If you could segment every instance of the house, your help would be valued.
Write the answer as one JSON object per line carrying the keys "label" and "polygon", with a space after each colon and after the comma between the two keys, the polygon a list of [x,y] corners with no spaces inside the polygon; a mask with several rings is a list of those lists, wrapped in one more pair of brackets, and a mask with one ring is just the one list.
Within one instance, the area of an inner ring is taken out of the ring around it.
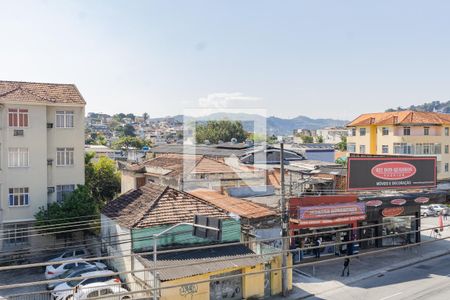
{"label": "house", "polygon": [[342,141],[342,138],[348,136],[348,131],[346,128],[328,127],[329,128],[318,129],[317,128],[316,133],[319,138],[321,136],[323,139],[323,143],[336,144]]}
{"label": "house", "polygon": [[189,190],[201,187],[218,190],[222,190],[227,187],[257,184],[262,184],[265,176],[263,171],[253,169],[246,166],[242,166],[238,164],[226,163],[221,160],[218,160],[202,155],[165,154],[149,159],[137,164],[122,164],[120,167],[122,175],[122,193],[138,187],[148,182],[152,182],[165,185],[184,190]]}
{"label": "house", "polygon": [[[122,275],[127,282],[136,282],[137,286],[130,286],[139,290],[153,288],[155,280],[154,272],[147,270],[155,266],[152,252],[154,234],[158,234],[176,224],[182,224],[158,238],[157,264],[158,272],[156,285],[164,288],[160,290],[159,299],[198,299],[210,299],[210,295],[219,291],[226,292],[225,286],[240,294],[238,298],[263,297],[265,292],[264,284],[267,276],[270,283],[270,294],[279,293],[281,283],[280,272],[262,272],[267,268],[278,266],[280,258],[276,257],[267,266],[261,255],[257,255],[243,244],[236,244],[241,238],[241,222],[235,218],[231,218],[225,210],[191,194],[173,188],[152,183],[148,183],[121,195],[107,204],[102,211],[101,220],[101,237],[104,251],[109,256],[118,256],[109,261],[110,266],[120,272],[132,270],[130,274]],[[219,244],[210,240],[193,236],[191,223],[196,214],[221,219],[223,223],[221,240]],[[242,274],[238,277],[225,279],[218,278],[232,274]],[[193,283],[191,282],[216,279],[213,283]],[[169,288],[180,283],[187,283],[185,289],[179,287]],[[204,245],[211,247],[197,248]],[[189,247],[198,246],[195,250]],[[246,275],[255,272],[260,273]]]}
{"label": "house", "polygon": [[450,141],[450,115],[446,114],[431,112],[422,112],[406,110],[407,111],[362,114],[346,126],[350,129],[350,134],[347,139],[347,149],[348,153],[391,155],[434,156],[437,158],[437,176],[438,180],[450,179],[450,171],[449,167],[450,155],[449,151]]}
{"label": "house", "polygon": [[30,82],[0,81],[0,128],[2,128],[0,163],[1,172],[0,179],[0,229],[3,233],[3,237],[0,241],[0,249],[23,248],[35,247],[44,241],[43,237],[31,237],[29,231],[35,220],[34,215],[39,211],[39,207],[44,207],[48,204],[57,201],[62,201],[67,194],[74,190],[77,184],[84,184],[84,111],[86,103],[76,86],[71,84],[36,83]]}

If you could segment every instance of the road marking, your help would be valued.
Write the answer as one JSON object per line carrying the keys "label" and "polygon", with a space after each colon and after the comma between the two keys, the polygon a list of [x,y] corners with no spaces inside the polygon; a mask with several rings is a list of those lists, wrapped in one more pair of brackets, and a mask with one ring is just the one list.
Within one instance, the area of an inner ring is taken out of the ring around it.
{"label": "road marking", "polygon": [[392,298],[401,294],[403,293],[401,292],[397,292],[399,293],[393,294],[391,295],[380,299],[380,300],[384,300]]}

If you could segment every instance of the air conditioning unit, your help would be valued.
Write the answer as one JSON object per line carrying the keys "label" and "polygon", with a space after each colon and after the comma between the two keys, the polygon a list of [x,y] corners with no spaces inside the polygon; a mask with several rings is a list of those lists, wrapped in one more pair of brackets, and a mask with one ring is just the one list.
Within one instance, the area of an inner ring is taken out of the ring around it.
{"label": "air conditioning unit", "polygon": [[47,190],[48,193],[54,193],[55,191],[55,187],[48,187]]}
{"label": "air conditioning unit", "polygon": [[47,164],[48,166],[52,166],[53,160],[54,159],[47,159]]}
{"label": "air conditioning unit", "polygon": [[18,129],[14,129],[14,136],[24,136],[24,130]]}
{"label": "air conditioning unit", "polygon": [[47,123],[47,128],[49,129],[53,128],[53,123]]}

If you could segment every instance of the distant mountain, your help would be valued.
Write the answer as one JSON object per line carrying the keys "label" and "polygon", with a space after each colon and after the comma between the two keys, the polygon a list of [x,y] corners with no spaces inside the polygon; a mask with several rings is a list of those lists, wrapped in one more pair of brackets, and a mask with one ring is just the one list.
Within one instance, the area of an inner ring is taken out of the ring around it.
{"label": "distant mountain", "polygon": [[150,121],[159,121],[173,119],[183,122],[183,120],[188,121],[194,120],[199,121],[218,120],[225,119],[242,121],[244,128],[248,131],[253,131],[256,125],[257,131],[264,130],[263,126],[266,126],[266,131],[271,135],[289,135],[293,133],[293,130],[301,128],[306,129],[318,129],[326,127],[336,127],[345,126],[349,121],[345,120],[327,119],[315,119],[304,116],[300,116],[290,119],[279,118],[274,116],[266,118],[257,114],[235,113],[214,113],[203,117],[195,118],[181,115],[177,115],[172,117],[158,118],[150,119]]}
{"label": "distant mountain", "polygon": [[443,102],[437,101],[434,101],[426,103],[419,105],[412,105],[406,108],[400,107],[388,109],[387,108],[386,112],[400,111],[407,110],[419,111],[428,112],[437,112],[450,114],[450,101]]}

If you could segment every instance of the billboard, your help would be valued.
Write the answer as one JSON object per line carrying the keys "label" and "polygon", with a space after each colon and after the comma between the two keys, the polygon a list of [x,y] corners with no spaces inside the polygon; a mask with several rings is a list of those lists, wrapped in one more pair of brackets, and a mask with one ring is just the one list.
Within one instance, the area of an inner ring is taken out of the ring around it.
{"label": "billboard", "polygon": [[348,190],[369,190],[392,189],[421,188],[436,187],[436,157],[348,157],[347,180],[347,186]]}

